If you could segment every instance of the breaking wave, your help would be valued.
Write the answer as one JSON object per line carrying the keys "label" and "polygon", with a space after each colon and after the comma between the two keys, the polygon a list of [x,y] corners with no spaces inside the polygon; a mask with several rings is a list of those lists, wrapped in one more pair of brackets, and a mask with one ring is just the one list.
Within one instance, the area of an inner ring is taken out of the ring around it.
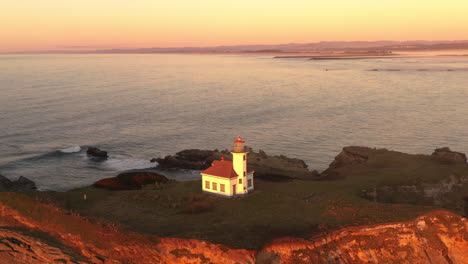
{"label": "breaking wave", "polygon": [[63,149],[58,150],[63,153],[76,153],[81,151],[81,147],[79,146],[74,146],[72,147],[65,148]]}
{"label": "breaking wave", "polygon": [[105,165],[109,168],[116,171],[122,171],[138,169],[143,169],[152,168],[156,166],[158,164],[154,163],[153,163],[148,160],[122,157],[122,158],[118,157],[116,158],[111,158],[105,161]]}

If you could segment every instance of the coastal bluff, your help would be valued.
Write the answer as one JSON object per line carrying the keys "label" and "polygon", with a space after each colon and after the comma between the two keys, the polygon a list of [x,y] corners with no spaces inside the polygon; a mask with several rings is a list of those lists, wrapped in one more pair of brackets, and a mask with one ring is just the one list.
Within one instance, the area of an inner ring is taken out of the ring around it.
{"label": "coastal bluff", "polygon": [[[120,264],[127,263],[140,264],[157,263],[174,264],[184,263],[199,264],[216,263],[239,264],[320,264],[324,263],[343,264],[359,264],[378,263],[382,264],[411,263],[464,264],[468,256],[468,223],[467,219],[443,210],[429,212],[410,221],[339,229],[306,239],[290,237],[279,238],[257,250],[234,249],[226,246],[193,239],[166,238],[129,232],[119,226],[104,222],[96,223],[76,214],[72,214],[51,205],[32,200],[26,196],[18,194],[8,197],[0,195],[0,221],[3,226],[0,231],[0,263],[105,263]],[[15,203],[34,207],[32,212],[11,208]]]}
{"label": "coastal bluff", "polygon": [[[409,154],[391,150],[356,146],[343,147],[325,172],[310,179],[289,177],[281,180],[257,180],[255,191],[244,197],[227,199],[202,193],[199,180],[189,181],[170,180],[162,175],[164,171],[128,171],[111,178],[102,179],[103,186],[86,186],[65,192],[42,191],[38,192],[0,192],[0,247],[5,244],[4,251],[0,252],[0,260],[22,259],[31,260],[27,263],[168,263],[207,264],[211,263],[254,264],[359,264],[378,263],[465,264],[468,257],[468,228],[466,216],[468,208],[468,167],[463,153],[444,148],[435,149],[434,154]],[[177,158],[175,162],[187,162],[189,166],[204,166],[211,158],[216,159],[228,151],[187,151],[176,153],[185,158]],[[276,156],[292,168],[298,167],[300,171],[308,170],[303,161]],[[269,156],[258,151],[257,155]],[[271,162],[275,159],[263,158]]]}

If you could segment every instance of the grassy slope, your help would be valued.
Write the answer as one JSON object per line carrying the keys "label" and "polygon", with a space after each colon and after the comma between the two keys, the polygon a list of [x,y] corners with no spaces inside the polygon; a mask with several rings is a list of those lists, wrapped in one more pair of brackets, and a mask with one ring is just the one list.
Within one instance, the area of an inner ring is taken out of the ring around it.
{"label": "grassy slope", "polygon": [[[184,182],[172,182],[163,186],[150,185],[141,190],[133,191],[108,191],[91,187],[87,187],[63,193],[39,193],[40,196],[56,199],[66,208],[76,210],[84,215],[100,217],[122,223],[135,231],[173,237],[205,239],[233,247],[255,249],[275,238],[285,236],[309,237],[316,232],[322,232],[342,226],[377,223],[410,219],[434,208],[428,206],[396,204],[380,204],[359,198],[359,190],[371,188],[377,185],[390,185],[411,184],[423,181],[432,182],[440,180],[451,174],[468,175],[468,164],[442,162],[425,155],[411,155],[395,152],[377,150],[372,152],[366,164],[354,165],[341,169],[341,173],[347,176],[341,181],[310,181],[272,182],[256,181],[256,192],[244,198],[228,199],[201,194],[200,181]],[[204,201],[212,203],[215,209],[210,212],[192,215],[182,214],[181,210],[191,203],[194,194]],[[83,196],[86,192],[88,199],[84,201]]]}

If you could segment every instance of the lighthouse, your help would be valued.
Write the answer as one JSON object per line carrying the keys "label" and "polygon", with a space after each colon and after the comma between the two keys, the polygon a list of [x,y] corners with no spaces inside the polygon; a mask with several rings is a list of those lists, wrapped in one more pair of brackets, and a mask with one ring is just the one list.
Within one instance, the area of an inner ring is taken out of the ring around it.
{"label": "lighthouse", "polygon": [[248,170],[247,159],[248,152],[246,151],[245,142],[239,135],[233,145],[231,153],[232,157],[232,161],[226,161],[223,156],[220,161],[215,160],[208,169],[201,172],[202,180],[202,189],[204,192],[227,197],[233,197],[245,195],[254,190],[254,170]]}

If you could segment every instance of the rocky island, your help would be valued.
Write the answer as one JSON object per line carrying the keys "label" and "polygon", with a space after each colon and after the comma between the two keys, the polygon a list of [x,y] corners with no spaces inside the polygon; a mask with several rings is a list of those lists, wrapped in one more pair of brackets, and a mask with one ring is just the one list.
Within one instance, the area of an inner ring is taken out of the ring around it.
{"label": "rocky island", "polygon": [[[228,199],[203,194],[200,189],[200,181],[177,182],[166,178],[162,175],[141,171],[120,174],[116,177],[98,181],[95,185],[64,192],[50,192],[0,193],[0,234],[3,248],[0,255],[11,263],[18,259],[31,263],[252,263],[328,263],[339,264],[382,263],[444,263],[461,264],[468,259],[468,221],[465,217],[468,212],[468,166],[465,154],[445,148],[436,149],[432,155],[417,155],[388,150],[363,147],[345,147],[323,173],[309,171],[302,161],[281,156],[269,156],[259,151],[252,155],[250,163],[262,171],[255,181],[256,191],[247,197]],[[213,160],[224,155],[222,151],[187,150],[158,160],[159,166],[167,168],[191,168],[202,169]],[[275,165],[282,168],[278,174],[275,170]]]}

